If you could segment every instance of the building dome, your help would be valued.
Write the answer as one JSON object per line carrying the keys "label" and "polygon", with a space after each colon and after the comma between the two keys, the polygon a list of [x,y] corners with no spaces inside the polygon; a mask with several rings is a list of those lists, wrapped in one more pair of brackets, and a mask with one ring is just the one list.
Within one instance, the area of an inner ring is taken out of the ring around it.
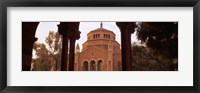
{"label": "building dome", "polygon": [[89,47],[92,46],[94,46],[102,48],[103,47],[106,51],[107,49],[108,44],[114,45],[113,46],[118,48],[120,47],[119,43],[115,40],[116,36],[114,32],[110,30],[103,28],[102,22],[100,28],[98,28],[89,32],[87,35],[87,40],[84,44],[83,42],[83,47],[82,51],[83,51]]}
{"label": "building dome", "polygon": [[102,39],[111,40],[115,40],[115,36],[117,36],[112,32],[114,31],[111,31],[102,27],[91,31],[87,34],[87,39],[90,40]]}
{"label": "building dome", "polygon": [[93,30],[89,33],[88,34],[88,40],[95,39],[108,39],[115,40],[115,34],[111,31],[104,28],[99,28],[94,30]]}

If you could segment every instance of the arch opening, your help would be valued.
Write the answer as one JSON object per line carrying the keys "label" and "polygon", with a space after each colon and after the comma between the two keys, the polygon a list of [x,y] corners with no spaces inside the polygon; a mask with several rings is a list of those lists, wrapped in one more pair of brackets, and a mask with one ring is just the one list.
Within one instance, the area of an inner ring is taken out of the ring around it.
{"label": "arch opening", "polygon": [[83,64],[83,71],[88,71],[89,70],[88,67],[88,61],[84,61]]}
{"label": "arch opening", "polygon": [[103,71],[103,61],[101,60],[100,59],[97,63],[97,71]]}
{"label": "arch opening", "polygon": [[96,71],[96,62],[95,61],[91,61],[90,64],[90,71]]}

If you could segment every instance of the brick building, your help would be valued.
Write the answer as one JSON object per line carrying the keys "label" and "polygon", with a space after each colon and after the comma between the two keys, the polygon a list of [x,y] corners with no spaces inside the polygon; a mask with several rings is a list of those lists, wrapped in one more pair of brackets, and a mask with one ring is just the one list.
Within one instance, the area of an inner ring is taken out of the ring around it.
{"label": "brick building", "polygon": [[74,70],[77,71],[117,71],[121,70],[121,53],[120,44],[115,40],[116,36],[114,32],[113,34],[113,31],[108,30],[104,28],[103,27],[102,23],[101,22],[101,27],[97,29],[90,31],[87,35],[87,41],[82,45],[82,49],[81,52],[78,43],[75,50],[75,59]]}

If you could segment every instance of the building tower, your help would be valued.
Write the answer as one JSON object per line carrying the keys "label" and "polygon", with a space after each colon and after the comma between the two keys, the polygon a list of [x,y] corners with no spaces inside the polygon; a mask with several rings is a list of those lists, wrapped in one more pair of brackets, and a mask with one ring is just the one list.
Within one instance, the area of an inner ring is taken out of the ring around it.
{"label": "building tower", "polygon": [[79,63],[78,65],[79,60],[80,50],[79,44],[77,44],[75,50],[75,62],[74,67],[75,65],[74,70],[77,71],[79,70]]}

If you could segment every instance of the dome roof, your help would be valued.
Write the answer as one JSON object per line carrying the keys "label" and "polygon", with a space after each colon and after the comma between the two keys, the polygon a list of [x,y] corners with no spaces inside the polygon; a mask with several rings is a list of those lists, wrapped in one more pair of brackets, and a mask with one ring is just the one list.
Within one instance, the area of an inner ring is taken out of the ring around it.
{"label": "dome roof", "polygon": [[88,34],[98,32],[106,32],[111,33],[115,35],[115,33],[113,31],[106,29],[102,27],[98,28],[89,32]]}

